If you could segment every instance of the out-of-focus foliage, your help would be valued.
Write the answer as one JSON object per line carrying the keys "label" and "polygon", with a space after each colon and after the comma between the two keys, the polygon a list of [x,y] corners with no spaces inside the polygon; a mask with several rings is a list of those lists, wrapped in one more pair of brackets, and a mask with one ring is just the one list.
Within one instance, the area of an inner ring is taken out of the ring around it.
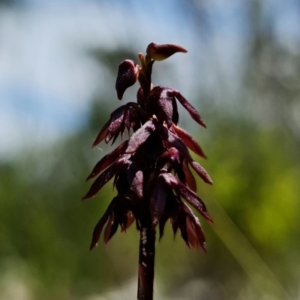
{"label": "out-of-focus foliage", "polygon": [[23,1],[16,0],[0,0],[0,6],[10,6],[16,4],[20,4],[18,3]]}
{"label": "out-of-focus foliage", "polygon": [[[238,100],[229,111],[216,108],[200,112],[209,127],[206,131],[201,130],[196,138],[203,147],[209,159],[200,162],[210,173],[214,181],[214,187],[207,187],[199,181],[199,195],[204,198],[215,223],[210,226],[200,219],[205,229],[208,245],[208,255],[188,249],[178,236],[173,240],[170,227],[157,246],[156,277],[155,288],[165,294],[167,299],[267,299],[296,299],[299,295],[300,265],[299,239],[300,233],[300,184],[299,120],[295,116],[295,109],[299,109],[300,97],[299,85],[300,71],[299,65],[300,54],[279,43],[272,32],[266,32],[257,26],[258,20],[264,21],[263,16],[259,16],[259,5],[257,1],[249,1],[257,5],[255,9],[249,10],[253,19],[249,18],[252,31],[248,41],[247,63],[241,71],[242,80],[236,96]],[[138,237],[134,228],[116,236],[107,246],[101,243],[92,253],[88,250],[93,227],[114,195],[111,186],[104,188],[98,196],[83,203],[79,202],[88,186],[84,181],[94,163],[106,153],[108,148],[91,150],[90,146],[99,129],[108,118],[111,108],[120,105],[114,92],[105,90],[94,101],[88,124],[77,133],[62,141],[50,149],[23,154],[17,161],[0,164],[0,299],[103,299],[91,296],[116,290],[137,276]],[[107,70],[107,82],[114,80],[119,62],[126,58],[132,58],[131,49],[119,50],[115,52],[91,51]],[[201,101],[201,90],[193,100]],[[199,5],[195,5],[194,13],[200,12]],[[123,294],[119,299],[127,299]]]}

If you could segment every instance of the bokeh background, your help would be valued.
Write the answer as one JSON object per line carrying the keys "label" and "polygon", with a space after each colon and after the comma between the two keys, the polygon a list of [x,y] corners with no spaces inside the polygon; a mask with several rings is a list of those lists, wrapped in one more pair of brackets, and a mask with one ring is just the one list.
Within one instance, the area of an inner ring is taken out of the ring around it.
{"label": "bokeh background", "polygon": [[[104,299],[135,299],[137,286],[138,236],[134,226],[125,233],[117,233],[108,245],[101,244],[90,253],[89,248],[92,231],[114,194],[110,183],[95,198],[85,202],[79,201],[91,184],[84,181],[94,165],[111,147],[104,145],[92,150],[90,145],[112,110],[119,106],[114,87],[118,64],[127,57],[137,61],[137,52],[144,52],[150,42],[179,44],[188,49],[188,54],[176,54],[164,62],[154,63],[153,84],[176,88],[197,108],[207,125],[207,131],[192,122],[182,107],[180,125],[192,133],[205,150],[209,160],[199,161],[209,172],[214,181],[213,187],[198,181],[199,194],[205,201],[214,220],[212,226],[201,220],[207,236],[208,254],[188,249],[179,235],[174,240],[169,226],[164,237],[157,245],[155,299],[225,299],[300,299],[300,150],[300,2],[296,0],[218,0],[128,1],[56,0],[1,0],[0,5],[0,300],[71,299],[97,300]],[[126,91],[123,102],[134,101],[137,85]]]}

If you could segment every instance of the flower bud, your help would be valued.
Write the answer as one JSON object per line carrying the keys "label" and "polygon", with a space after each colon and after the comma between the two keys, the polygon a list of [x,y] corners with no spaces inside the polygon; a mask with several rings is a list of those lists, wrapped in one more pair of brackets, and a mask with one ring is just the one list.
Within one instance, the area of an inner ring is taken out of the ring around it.
{"label": "flower bud", "polygon": [[159,45],[153,42],[149,44],[146,51],[148,56],[150,56],[150,58],[154,60],[159,61],[163,60],[178,52],[182,52],[185,53],[188,51],[182,47],[178,45],[170,44],[163,44]]}
{"label": "flower bud", "polygon": [[139,67],[134,61],[130,60],[125,60],[119,65],[118,74],[115,87],[117,92],[118,99],[121,100],[126,89],[131,86],[137,81],[139,73]]}

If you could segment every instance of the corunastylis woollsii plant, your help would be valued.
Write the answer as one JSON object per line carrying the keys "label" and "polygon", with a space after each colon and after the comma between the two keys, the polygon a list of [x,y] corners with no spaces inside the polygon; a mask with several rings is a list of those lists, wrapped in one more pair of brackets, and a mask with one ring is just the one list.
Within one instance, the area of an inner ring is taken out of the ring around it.
{"label": "corunastylis woollsii plant", "polygon": [[123,142],[115,149],[103,157],[96,165],[87,179],[97,177],[83,200],[95,196],[98,192],[112,177],[117,191],[117,196],[113,198],[104,214],[95,227],[90,248],[94,248],[97,244],[104,226],[104,240],[106,244],[120,227],[123,232],[135,221],[140,235],[138,281],[138,299],[153,300],[153,289],[156,228],[159,228],[159,238],[163,236],[165,224],[169,219],[175,236],[179,228],[182,237],[188,246],[195,248],[199,246],[206,252],[205,238],[199,221],[187,203],[195,209],[208,221],[212,221],[201,198],[196,193],[196,182],[190,167],[207,183],[212,184],[212,180],[202,166],[192,159],[188,148],[201,157],[207,158],[199,145],[193,137],[177,125],[179,120],[177,101],[184,107],[195,121],[202,126],[207,127],[193,106],[175,89],[158,86],[153,87],[151,83],[151,75],[154,62],[163,60],[178,52],[188,52],[179,45],[150,43],[147,48],[145,56],[139,52],[140,65],[131,60],[124,60],[119,66],[116,87],[118,99],[121,100],[126,89],[138,81],[140,85],[137,94],[137,101],[127,103],[112,112],[110,118],[103,127],[93,143],[93,148],[102,141],[114,143],[119,135],[123,136],[126,129],[129,134],[129,139]]}

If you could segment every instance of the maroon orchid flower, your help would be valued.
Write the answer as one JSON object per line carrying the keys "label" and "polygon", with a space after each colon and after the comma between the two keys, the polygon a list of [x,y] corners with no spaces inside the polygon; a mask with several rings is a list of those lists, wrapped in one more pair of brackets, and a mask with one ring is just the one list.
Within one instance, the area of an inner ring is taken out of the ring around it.
{"label": "maroon orchid flower", "polygon": [[189,204],[208,221],[213,222],[202,200],[196,193],[196,182],[191,170],[195,171],[204,182],[212,184],[212,180],[204,168],[191,157],[188,149],[203,158],[207,158],[201,147],[191,135],[177,125],[179,120],[177,101],[184,107],[195,121],[202,126],[207,127],[195,109],[177,90],[159,86],[153,87],[151,83],[151,74],[154,61],[163,60],[177,52],[187,52],[183,47],[170,44],[160,45],[152,43],[148,46],[146,56],[139,52],[141,66],[130,60],[125,60],[120,64],[116,83],[117,96],[121,100],[126,89],[132,85],[138,80],[140,85],[137,95],[137,102],[131,102],[118,108],[112,113],[108,122],[103,126],[94,142],[93,147],[102,141],[114,143],[118,136],[123,136],[126,129],[130,137],[119,145],[116,149],[104,156],[96,165],[87,179],[97,177],[83,200],[94,197],[99,191],[110,179],[114,178],[114,185],[117,191],[117,195],[112,201],[94,229],[91,248],[96,247],[104,227],[104,240],[106,244],[120,227],[123,232],[135,221],[136,226],[140,233],[138,299],[153,299],[153,289],[155,241],[156,228],[159,227],[159,235],[162,239],[166,222],[170,220],[174,234],[179,230],[183,239],[189,247],[198,248],[199,245],[206,253],[206,241],[199,220],[187,204]]}

